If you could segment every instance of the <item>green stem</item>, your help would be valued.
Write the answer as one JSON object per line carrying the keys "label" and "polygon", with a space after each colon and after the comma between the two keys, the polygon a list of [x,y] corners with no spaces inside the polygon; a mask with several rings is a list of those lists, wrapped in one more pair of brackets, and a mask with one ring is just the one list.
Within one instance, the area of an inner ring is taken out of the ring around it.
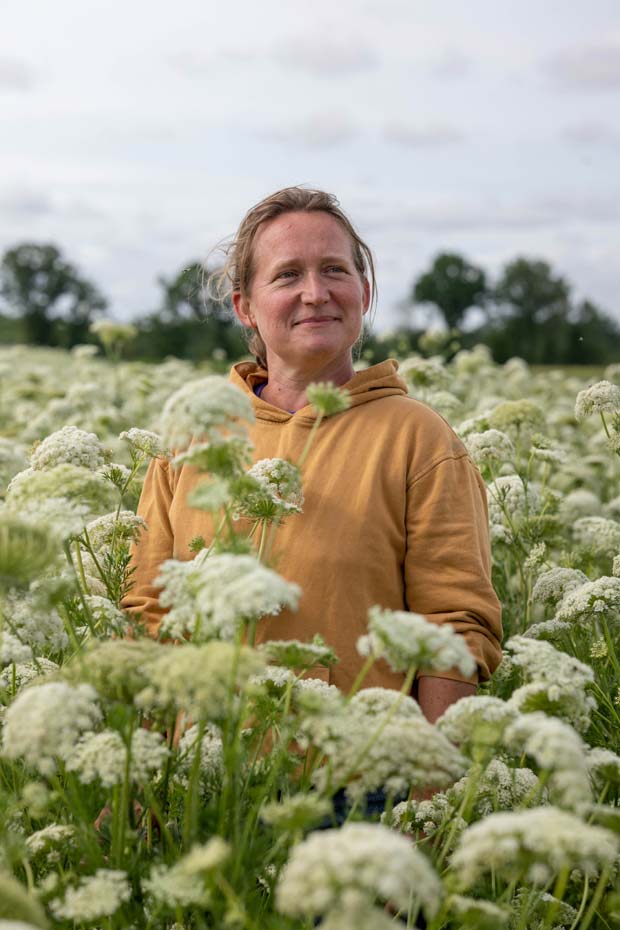
{"label": "green stem", "polygon": [[589,887],[589,878],[586,874],[584,882],[584,887],[581,901],[577,912],[574,920],[569,930],[575,930],[584,911],[588,895]]}
{"label": "green stem", "polygon": [[611,867],[608,865],[603,868],[598,881],[591,901],[582,923],[579,925],[578,930],[587,930],[594,917],[604,892],[611,873]]}
{"label": "green stem", "polygon": [[560,872],[557,878],[552,894],[556,900],[552,902],[547,911],[541,930],[547,930],[553,925],[553,921],[557,915],[565,893],[570,873],[570,868],[566,865]]}
{"label": "green stem", "polygon": [[354,681],[350,691],[347,697],[349,701],[357,693],[368,673],[376,661],[376,657],[374,655],[370,654],[366,659]]}
{"label": "green stem", "polygon": [[610,434],[603,411],[600,411],[600,414],[601,418],[607,438],[611,438]]}
{"label": "green stem", "polygon": [[323,418],[323,413],[319,412],[311,429],[305,445],[297,464],[298,468],[301,470],[309,453],[312,444]]}

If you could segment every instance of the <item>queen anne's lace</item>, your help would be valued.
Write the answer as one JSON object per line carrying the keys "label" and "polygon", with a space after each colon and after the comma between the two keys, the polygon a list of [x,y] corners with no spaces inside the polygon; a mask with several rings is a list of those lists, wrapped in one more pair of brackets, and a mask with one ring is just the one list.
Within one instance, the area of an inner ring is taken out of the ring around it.
{"label": "queen anne's lace", "polygon": [[441,626],[429,622],[422,615],[401,611],[395,611],[373,607],[368,612],[368,635],[358,638],[357,649],[362,656],[374,655],[378,658],[385,658],[394,671],[404,672],[412,667],[445,670],[456,667],[465,675],[472,675],[477,666],[463,638],[448,625]]}
{"label": "queen anne's lace", "polygon": [[52,468],[62,463],[67,463],[83,467],[95,471],[106,463],[108,454],[96,435],[85,431],[74,426],[66,426],[53,433],[34,447],[30,457],[30,466],[37,471]]}
{"label": "queen anne's lace", "polygon": [[523,811],[492,814],[464,831],[450,864],[457,883],[461,888],[468,888],[486,873],[493,871],[497,876],[510,880],[522,878],[535,884],[547,884],[562,868],[579,869],[589,875],[595,874],[599,867],[617,859],[619,846],[618,841],[611,832],[600,827],[587,825],[574,815],[551,807],[541,807]]}
{"label": "queen anne's lace", "polygon": [[439,879],[424,855],[403,837],[380,825],[357,824],[316,832],[294,847],[279,879],[276,893],[277,907],[283,913],[293,917],[311,918],[329,914],[354,900],[360,910],[370,909],[376,901],[390,902],[396,907],[408,910],[411,896],[421,904],[427,916],[432,917],[438,910],[441,892]]}
{"label": "queen anne's lace", "polygon": [[126,872],[118,870],[99,869],[94,875],[82,878],[78,886],[68,888],[62,901],[56,900],[50,904],[52,911],[57,918],[71,920],[78,922],[91,921],[101,917],[108,917],[115,913],[124,903],[130,901],[131,889]]}
{"label": "queen anne's lace", "polygon": [[10,759],[22,758],[27,765],[36,769],[43,775],[52,775],[56,769],[56,758],[65,760],[70,757],[81,734],[94,728],[102,716],[96,702],[97,696],[93,688],[84,684],[73,687],[63,682],[50,682],[23,690],[6,711],[1,754]]}
{"label": "queen anne's lace", "polygon": [[168,560],[162,564],[156,583],[163,588],[159,601],[163,607],[172,607],[162,620],[162,632],[179,639],[188,634],[196,642],[212,639],[232,640],[243,623],[279,613],[283,607],[296,608],[300,594],[299,586],[286,581],[252,557],[227,553],[205,557],[201,553],[191,562]]}
{"label": "queen anne's lace", "polygon": [[192,849],[169,868],[164,865],[156,865],[152,868],[150,877],[142,882],[143,887],[155,900],[174,908],[194,905],[199,906],[208,905],[211,894],[205,883],[205,878],[223,865],[229,856],[230,851],[227,843],[219,837],[213,837],[205,845],[196,845]]}
{"label": "queen anne's lace", "polygon": [[596,413],[615,412],[620,412],[620,388],[608,381],[602,380],[578,393],[575,404],[575,415],[578,420],[583,420]]}

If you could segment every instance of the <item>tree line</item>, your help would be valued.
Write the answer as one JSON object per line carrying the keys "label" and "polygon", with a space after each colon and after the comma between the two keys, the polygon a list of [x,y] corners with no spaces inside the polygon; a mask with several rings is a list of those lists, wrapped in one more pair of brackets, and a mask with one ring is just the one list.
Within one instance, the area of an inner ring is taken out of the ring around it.
{"label": "tree line", "polygon": [[[402,307],[410,317],[389,337],[368,334],[363,352],[370,361],[423,347],[419,342],[424,327],[414,326],[414,308],[431,308],[451,334],[458,334],[459,345],[487,344],[499,363],[517,354],[533,364],[605,364],[620,359],[620,325],[590,300],[574,301],[571,284],[543,260],[519,257],[507,263],[493,282],[484,270],[457,253],[440,253],[412,285]],[[88,280],[54,245],[25,242],[5,250],[0,263],[0,342],[24,342],[35,345],[69,347],[94,340],[89,325],[108,309],[108,301],[96,284]],[[126,349],[128,357],[158,360],[170,355],[192,359],[234,359],[246,353],[243,332],[233,319],[230,305],[215,301],[208,292],[204,267],[199,261],[191,261],[170,277],[160,276],[157,280],[160,290],[157,306],[133,321],[138,335]]]}

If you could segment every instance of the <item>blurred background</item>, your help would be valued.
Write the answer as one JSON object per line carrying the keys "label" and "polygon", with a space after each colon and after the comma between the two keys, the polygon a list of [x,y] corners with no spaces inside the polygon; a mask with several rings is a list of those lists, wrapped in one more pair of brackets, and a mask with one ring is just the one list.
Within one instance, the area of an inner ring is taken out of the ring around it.
{"label": "blurred background", "polygon": [[434,352],[485,342],[498,362],[517,354],[536,364],[598,365],[620,360],[620,7],[617,1],[493,0],[312,0],[240,0],[226,4],[212,0],[124,0],[0,0],[0,342],[68,346],[95,340],[89,324],[103,317],[135,324],[136,336],[126,349],[128,356],[155,360],[170,356],[225,361],[245,353],[243,337],[225,309],[211,304],[202,287],[204,262],[217,263],[213,248],[234,231],[246,209],[267,194],[292,183],[333,191],[377,256],[379,307],[363,352],[369,362],[419,349],[419,334],[430,327],[443,331],[432,343]]}

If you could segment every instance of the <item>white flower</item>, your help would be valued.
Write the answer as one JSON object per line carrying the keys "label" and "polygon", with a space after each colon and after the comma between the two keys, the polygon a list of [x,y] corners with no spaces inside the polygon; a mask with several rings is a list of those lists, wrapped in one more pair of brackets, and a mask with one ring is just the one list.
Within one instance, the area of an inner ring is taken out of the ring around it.
{"label": "white flower", "polygon": [[620,523],[600,516],[586,516],[577,519],[573,525],[573,538],[577,544],[586,547],[596,555],[605,556],[613,556],[620,548]]}
{"label": "white flower", "polygon": [[414,800],[401,802],[393,807],[390,816],[385,811],[381,816],[381,822],[405,834],[412,835],[423,831],[426,836],[432,836],[436,831],[449,825],[456,828],[453,843],[468,824],[456,814],[455,806],[451,803],[444,793],[438,792],[429,799],[420,801]]}
{"label": "white flower", "polygon": [[575,416],[577,420],[583,420],[595,413],[613,412],[620,411],[620,388],[608,381],[602,380],[578,393],[575,404]]}
{"label": "white flower", "polygon": [[279,801],[263,804],[260,813],[261,820],[278,831],[294,833],[298,831],[305,831],[329,817],[332,813],[332,803],[311,793],[303,793],[286,797]]}
{"label": "white flower", "polygon": [[304,500],[299,469],[289,461],[280,458],[260,459],[248,470],[248,475],[258,482],[259,490],[242,495],[237,501],[235,509],[237,514],[253,519],[273,519],[293,513],[300,513]]}
{"label": "white flower", "polygon": [[100,474],[85,467],[69,463],[62,463],[41,471],[30,468],[16,475],[11,482],[6,493],[6,504],[13,509],[19,509],[34,501],[38,505],[43,503],[49,498],[63,498],[88,507],[92,514],[111,509],[117,503],[118,495],[116,488]]}
{"label": "white flower", "polygon": [[350,706],[366,715],[380,717],[394,708],[395,717],[420,717],[422,712],[418,702],[409,695],[402,695],[395,690],[378,687],[372,687],[358,691],[350,701]]}
{"label": "white flower", "polygon": [[226,479],[238,479],[244,474],[244,470],[250,464],[252,456],[252,446],[247,438],[232,434],[224,436],[213,436],[206,441],[198,442],[192,442],[187,449],[175,455],[172,459],[172,464],[175,469],[185,465],[190,465],[200,472],[207,472],[214,476],[220,476]]}
{"label": "white flower", "polygon": [[560,600],[569,592],[588,582],[587,576],[579,570],[560,567],[555,567],[540,574],[534,586],[532,593],[532,599],[545,605],[555,607]]}
{"label": "white flower", "polygon": [[420,903],[427,917],[432,917],[440,907],[441,887],[438,877],[426,857],[403,837],[381,825],[354,823],[342,827],[313,833],[293,848],[288,861],[280,875],[276,891],[276,904],[279,911],[291,917],[310,918],[326,915],[342,906],[353,891],[359,905],[389,902],[395,907],[406,910],[412,899]]}
{"label": "white flower", "polygon": [[602,503],[597,495],[585,488],[578,488],[563,496],[560,502],[559,509],[559,515],[561,519],[568,527],[572,527],[573,522],[581,517],[584,517],[601,514],[603,506]]}
{"label": "white flower", "polygon": [[31,647],[19,638],[5,630],[0,633],[0,663],[8,665],[13,662],[17,667],[22,667],[30,663],[33,658],[33,652]]}
{"label": "white flower", "polygon": [[43,470],[52,468],[63,463],[67,463],[87,468],[91,471],[95,471],[107,462],[107,453],[97,436],[74,426],[66,426],[53,433],[34,447],[30,457],[30,466],[35,470]]}
{"label": "white flower", "polygon": [[523,878],[535,884],[546,884],[563,868],[576,868],[592,876],[601,867],[616,861],[618,854],[618,840],[611,832],[600,827],[586,825],[575,815],[550,807],[541,807],[524,811],[492,814],[464,831],[450,864],[460,888],[468,888],[485,874],[492,871],[499,877],[509,880]]}
{"label": "white flower", "polygon": [[[75,834],[75,827],[67,824],[51,824],[46,827],[30,834],[26,839],[26,845],[29,855],[33,857],[55,845],[62,844],[66,844],[71,841]],[[0,929],[2,925],[0,921]]]}
{"label": "white flower", "polygon": [[538,711],[520,715],[504,732],[504,744],[515,755],[526,754],[533,758],[541,769],[551,773],[547,782],[552,800],[556,805],[572,809],[578,809],[585,803],[591,801],[591,790],[586,761],[586,747],[574,728],[560,720]]}
{"label": "white flower", "polygon": [[514,521],[519,521],[537,512],[540,502],[540,489],[537,483],[531,482],[527,484],[527,490],[520,475],[512,474],[499,477],[488,485],[487,489],[490,519],[492,523],[501,525],[505,519],[505,513]]}
{"label": "white flower", "polygon": [[571,631],[571,625],[566,622],[554,619],[534,624],[527,628],[523,635],[528,638],[535,639],[554,641],[562,639],[563,635]]}
{"label": "white flower", "polygon": [[[203,793],[207,793],[219,783],[223,769],[223,744],[219,729],[215,725],[208,724],[205,729],[200,746],[200,766],[201,786]],[[178,748],[179,768],[183,774],[179,776],[179,781],[186,787],[188,783],[187,775],[192,764],[196,751],[199,732],[199,727],[195,725],[188,728],[180,739]]]}
{"label": "white flower", "polygon": [[511,914],[509,910],[502,908],[490,901],[484,899],[467,897],[462,895],[451,894],[447,903],[451,913],[455,915],[464,926],[477,927],[490,927],[499,928],[510,920]]}
{"label": "white flower", "polygon": [[579,587],[565,594],[556,611],[556,620],[585,625],[599,617],[608,617],[613,618],[620,606],[620,578],[612,576],[602,576],[594,581],[585,583]]}
{"label": "white flower", "polygon": [[128,430],[120,433],[119,439],[124,440],[135,450],[148,457],[161,457],[167,455],[167,451],[160,436],[154,432],[134,427]]}
{"label": "white flower", "polygon": [[358,638],[357,648],[361,655],[372,655],[385,658],[394,671],[407,671],[410,667],[446,670],[456,667],[465,675],[472,675],[477,666],[463,638],[449,626],[441,626],[429,622],[422,615],[401,611],[386,610],[373,606],[368,613],[368,635]]}
{"label": "white flower", "polygon": [[477,466],[496,465],[510,460],[514,454],[514,447],[511,439],[504,433],[495,429],[491,429],[478,433],[472,432],[465,437],[464,442],[470,456]]}
{"label": "white flower", "polygon": [[437,721],[437,727],[448,739],[466,749],[470,746],[495,746],[501,741],[506,727],[518,717],[517,712],[507,703],[496,697],[483,695],[462,698],[450,705]]}
{"label": "white flower", "polygon": [[452,377],[439,357],[425,358],[411,356],[399,364],[399,373],[413,388],[441,388],[449,386]]}
{"label": "white flower", "polygon": [[[513,692],[509,703],[518,710],[544,710],[551,714],[565,718],[578,729],[585,731],[589,727],[591,712],[596,706],[596,700],[585,690],[594,680],[594,673],[591,667],[568,654],[555,648],[550,643],[521,636],[514,636],[504,646],[511,655],[512,663],[521,669],[525,681],[531,683]],[[543,696],[547,706],[540,703]]]}
{"label": "white flower", "polygon": [[351,401],[348,391],[338,387],[330,382],[316,382],[309,385],[306,391],[307,403],[313,406],[318,413],[328,417],[344,411],[349,408]]}
{"label": "white flower", "polygon": [[156,584],[163,588],[160,598],[160,605],[172,608],[163,618],[161,632],[179,639],[189,633],[195,642],[216,638],[232,640],[242,624],[278,613],[285,607],[296,609],[300,593],[299,586],[288,582],[250,556],[225,553],[206,556],[206,549],[191,562],[168,560],[162,564]]}
{"label": "white flower", "polygon": [[328,707],[324,713],[307,717],[301,721],[298,743],[304,748],[314,744],[327,758],[327,764],[316,769],[313,776],[314,783],[320,791],[332,790],[339,786],[345,786],[347,795],[352,801],[361,800],[368,792],[382,789],[395,795],[405,793],[413,786],[444,786],[463,774],[466,762],[458,751],[437,728],[432,725],[422,716],[404,716],[396,714],[392,708],[383,719],[375,715],[374,706],[369,714],[362,702],[339,711],[338,706]]}
{"label": "white flower", "polygon": [[547,800],[547,792],[541,785],[540,781],[531,769],[522,767],[511,768],[497,756],[491,760],[481,776],[477,771],[473,770],[447,790],[447,795],[454,809],[459,807],[469,787],[472,777],[476,782],[476,788],[474,804],[477,818],[482,818],[498,810],[510,810],[525,805],[526,800],[530,806]]}
{"label": "white flower", "polygon": [[163,409],[160,423],[163,440],[169,447],[186,448],[194,437],[205,437],[211,440],[220,439],[229,434],[246,438],[245,427],[238,421],[253,422],[254,414],[251,399],[224,378],[219,376],[211,376],[188,382],[168,398]]}
{"label": "white flower", "polygon": [[73,687],[63,682],[50,682],[26,689],[18,695],[5,713],[2,749],[3,757],[11,759],[22,758],[27,765],[36,769],[43,775],[52,775],[56,768],[55,759],[68,759],[82,733],[92,729],[100,721],[101,713],[96,703],[97,695],[93,688],[84,684]]}
{"label": "white flower", "polygon": [[[4,689],[12,691],[14,686],[16,692],[38,677],[54,672],[58,670],[58,665],[52,661],[42,657],[38,657],[37,664],[33,662],[18,664],[11,663],[4,668],[0,674],[0,689]],[[4,642],[0,639],[0,643]]]}
{"label": "white flower", "polygon": [[[97,779],[108,788],[123,782],[127,755],[127,748],[120,734],[116,730],[107,729],[99,733],[89,733],[81,739],[68,759],[66,764],[67,770],[77,772],[81,782],[88,785]],[[131,744],[130,769],[132,781],[139,783],[146,781],[151,775],[161,767],[168,753],[163,737],[156,731],[150,731],[140,728],[133,733]]]}
{"label": "white flower", "polygon": [[126,873],[120,870],[98,869],[95,874],[81,879],[79,885],[67,889],[62,901],[57,899],[51,902],[50,907],[55,917],[80,922],[111,916],[125,903],[129,901],[131,896],[131,888]]}
{"label": "white flower", "polygon": [[493,408],[488,416],[489,427],[517,434],[524,428],[531,428],[544,423],[544,412],[537,402],[524,398],[517,400],[503,400]]}
{"label": "white flower", "polygon": [[144,519],[131,511],[124,510],[119,512],[115,511],[96,518],[87,524],[86,529],[91,546],[96,552],[121,542],[131,542],[137,539],[142,531],[147,529],[147,525]]}
{"label": "white flower", "polygon": [[258,646],[258,651],[265,656],[268,662],[274,663],[292,668],[304,668],[319,665],[331,665],[338,662],[338,658],[331,646],[326,643],[320,635],[316,634],[311,642],[304,642],[296,640],[270,640]]}
{"label": "white flower", "polygon": [[203,645],[190,644],[161,646],[159,655],[147,664],[143,672],[148,684],[136,696],[136,704],[147,709],[184,710],[194,719],[202,717],[216,721],[224,718],[229,708],[230,691],[247,686],[249,679],[263,668],[264,663],[257,653],[244,646],[240,651],[231,643],[214,641]]}
{"label": "white flower", "polygon": [[19,512],[22,517],[32,522],[46,527],[52,536],[59,544],[72,537],[79,536],[92,514],[89,506],[80,503],[77,499],[71,500],[61,496],[52,496],[41,500],[35,499],[29,501],[21,500],[19,504]]}
{"label": "white flower", "polygon": [[6,486],[15,474],[27,467],[26,454],[26,448],[14,440],[0,436],[0,494],[2,494]]}
{"label": "white flower", "polygon": [[532,439],[532,443],[530,453],[533,459],[550,464],[554,464],[563,463],[567,458],[567,453],[565,449],[561,448],[551,440],[537,433]]}
{"label": "white flower", "polygon": [[217,836],[211,838],[206,844],[194,846],[189,852],[169,868],[163,865],[156,865],[152,868],[150,877],[142,882],[143,887],[154,899],[167,905],[173,909],[192,905],[203,906],[208,905],[210,897],[207,881],[209,874],[219,869],[226,861],[230,854],[230,848],[224,840]]}
{"label": "white flower", "polygon": [[613,784],[620,784],[620,756],[605,748],[601,747],[596,747],[589,750],[586,757],[586,764],[591,776],[600,791],[607,781]]}
{"label": "white flower", "polygon": [[31,591],[28,595],[22,598],[11,596],[7,598],[3,609],[9,625],[14,634],[22,643],[32,647],[38,656],[43,650],[55,655],[62,652],[68,646],[68,638],[61,617],[55,609],[38,603],[36,597]]}

